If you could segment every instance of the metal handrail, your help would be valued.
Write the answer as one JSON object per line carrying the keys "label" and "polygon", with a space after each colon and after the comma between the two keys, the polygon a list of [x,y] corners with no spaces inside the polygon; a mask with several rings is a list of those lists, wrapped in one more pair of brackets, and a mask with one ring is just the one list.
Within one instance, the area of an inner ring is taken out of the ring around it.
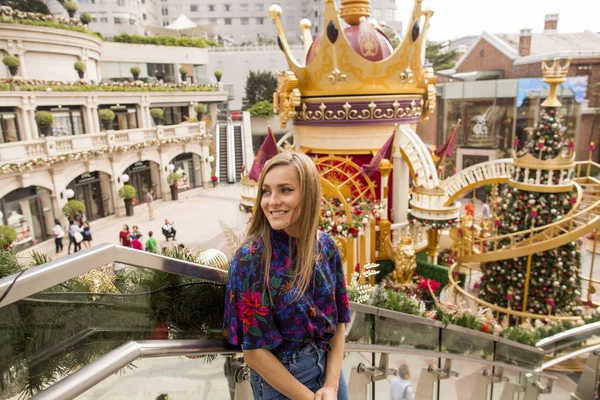
{"label": "metal handrail", "polygon": [[536,373],[550,368],[572,358],[580,356],[584,354],[591,353],[595,352],[600,350],[600,344],[596,344],[598,345],[591,346],[584,348],[576,350],[572,352],[559,357],[553,359],[545,363],[540,367],[536,369]]}
{"label": "metal handrail", "polygon": [[152,253],[140,251],[114,244],[105,243],[47,263],[28,269],[16,279],[14,275],[0,279],[0,297],[2,297],[14,280],[14,285],[1,303],[0,308],[25,298],[102,266],[116,262],[128,265],[162,271],[169,273],[194,277],[218,283],[227,283],[227,271],[217,269]]}
{"label": "metal handrail", "polygon": [[[105,379],[139,358],[179,356],[219,354],[232,354],[241,353],[241,347],[228,346],[225,342],[216,340],[211,341],[201,340],[153,340],[151,341],[136,341],[127,343],[108,353],[41,392],[32,398],[36,400],[70,399],[82,394]],[[551,380],[557,380],[556,376],[539,371],[535,371],[501,362],[488,360],[451,353],[449,354],[427,350],[364,344],[349,343],[345,345],[345,352],[365,352],[387,354],[409,354],[419,356],[423,358],[435,358],[456,360],[502,368],[522,373],[530,373]]]}
{"label": "metal handrail", "polygon": [[[536,347],[544,349],[547,352],[552,352],[560,349],[556,347],[555,343],[563,341],[570,338],[589,334],[596,333],[600,334],[600,322],[593,323],[570,329],[547,338],[543,339],[536,343]],[[548,348],[550,345],[554,345],[552,347]]]}

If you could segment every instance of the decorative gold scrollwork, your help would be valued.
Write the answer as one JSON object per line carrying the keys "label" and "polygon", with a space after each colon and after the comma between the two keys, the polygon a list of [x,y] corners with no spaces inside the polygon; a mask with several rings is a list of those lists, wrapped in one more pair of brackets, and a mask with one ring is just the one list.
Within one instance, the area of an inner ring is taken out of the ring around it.
{"label": "decorative gold scrollwork", "polygon": [[284,129],[288,120],[293,119],[297,116],[296,107],[299,107],[301,103],[301,94],[298,88],[299,81],[292,71],[277,72],[278,86],[278,92],[273,94],[274,112],[279,113],[281,126]]}

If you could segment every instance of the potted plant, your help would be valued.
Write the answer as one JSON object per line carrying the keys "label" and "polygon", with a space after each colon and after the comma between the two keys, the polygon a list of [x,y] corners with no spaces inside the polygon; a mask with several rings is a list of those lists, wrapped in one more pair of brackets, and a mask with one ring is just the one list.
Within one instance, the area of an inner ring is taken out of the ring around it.
{"label": "potted plant", "polygon": [[160,125],[161,121],[163,120],[164,114],[164,110],[160,108],[151,108],[150,111],[151,116],[153,119],[156,125]]}
{"label": "potted plant", "polygon": [[80,15],[80,21],[85,25],[89,25],[92,21],[92,16],[88,13],[84,13]]}
{"label": "potted plant", "polygon": [[130,72],[132,73],[133,77],[134,80],[138,80],[141,71],[139,67],[135,66],[133,67],[131,67]]}
{"label": "potted plant", "polygon": [[110,130],[113,126],[113,122],[115,118],[115,115],[113,111],[109,109],[102,109],[98,110],[98,115],[100,122],[101,120],[102,125],[105,130]]}
{"label": "potted plant", "polygon": [[123,199],[125,204],[126,214],[128,216],[134,216],[133,204],[133,200],[136,196],[136,190],[133,186],[129,184],[125,184],[119,189],[118,193],[119,197]]}
{"label": "potted plant", "polygon": [[176,172],[171,172],[167,177],[167,181],[170,187],[171,193],[171,199],[174,200],[178,200],[178,195],[177,184],[180,179],[181,179],[181,175]]}
{"label": "potted plant", "polygon": [[51,126],[53,122],[54,118],[53,114],[51,112],[43,111],[37,111],[35,114],[35,119],[37,124],[40,131],[41,136],[51,136]]}
{"label": "potted plant", "polygon": [[216,70],[214,73],[215,79],[216,77],[217,82],[220,82],[223,74],[224,73],[220,70]]}
{"label": "potted plant", "polygon": [[214,175],[211,176],[211,180],[212,182],[214,187],[216,187],[218,185],[218,181],[219,181],[218,177]]}
{"label": "potted plant", "polygon": [[12,247],[12,243],[17,239],[17,235],[16,231],[13,227],[6,225],[0,225],[0,248],[4,249],[8,249]]}
{"label": "potted plant", "polygon": [[201,121],[203,116],[207,113],[207,108],[205,104],[197,104],[194,108],[195,113],[196,111],[196,117],[198,121]]}
{"label": "potted plant", "polygon": [[77,2],[70,0],[63,2],[63,6],[68,13],[70,18],[74,18],[76,11],[77,13],[78,7]]}
{"label": "potted plant", "polygon": [[85,74],[86,66],[83,62],[79,61],[78,61],[74,63],[74,68],[78,73],[80,79],[83,79]]}
{"label": "potted plant", "polygon": [[3,58],[3,62],[9,69],[11,75],[14,76],[16,75],[18,71],[18,67],[20,66],[20,62],[17,56],[8,56]]}
{"label": "potted plant", "polygon": [[179,72],[181,76],[182,81],[186,82],[186,79],[188,72],[187,68],[186,68],[182,66],[182,67],[179,68]]}
{"label": "potted plant", "polygon": [[62,211],[64,216],[73,218],[77,217],[77,211],[79,211],[83,214],[85,214],[86,210],[85,204],[83,202],[76,200],[69,200],[63,207]]}

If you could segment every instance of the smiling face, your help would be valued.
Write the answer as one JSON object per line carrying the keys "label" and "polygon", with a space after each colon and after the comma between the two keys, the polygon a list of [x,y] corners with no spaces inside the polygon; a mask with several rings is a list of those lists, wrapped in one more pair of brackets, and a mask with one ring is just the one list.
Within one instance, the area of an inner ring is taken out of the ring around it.
{"label": "smiling face", "polygon": [[301,185],[295,168],[288,165],[281,165],[275,167],[268,172],[264,178],[262,188],[261,207],[271,227],[275,230],[283,230],[293,237],[298,237],[300,230],[300,215]]}

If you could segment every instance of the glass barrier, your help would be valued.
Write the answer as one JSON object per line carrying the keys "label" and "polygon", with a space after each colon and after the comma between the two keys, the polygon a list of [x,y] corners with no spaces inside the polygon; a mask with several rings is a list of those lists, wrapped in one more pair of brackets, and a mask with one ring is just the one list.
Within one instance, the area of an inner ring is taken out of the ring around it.
{"label": "glass barrier", "polygon": [[375,333],[374,344],[388,346],[403,347],[436,351],[440,351],[440,328],[442,324],[436,321],[426,320],[408,315],[402,315],[402,320],[397,319],[399,314],[387,310],[379,309],[379,314],[374,321]]}
{"label": "glass barrier", "polygon": [[221,338],[221,326],[224,292],[224,286],[207,282],[200,279],[141,268],[111,264],[67,281],[24,299],[0,308],[0,398],[8,398],[21,394],[27,398],[129,341],[160,339],[202,339]]}

